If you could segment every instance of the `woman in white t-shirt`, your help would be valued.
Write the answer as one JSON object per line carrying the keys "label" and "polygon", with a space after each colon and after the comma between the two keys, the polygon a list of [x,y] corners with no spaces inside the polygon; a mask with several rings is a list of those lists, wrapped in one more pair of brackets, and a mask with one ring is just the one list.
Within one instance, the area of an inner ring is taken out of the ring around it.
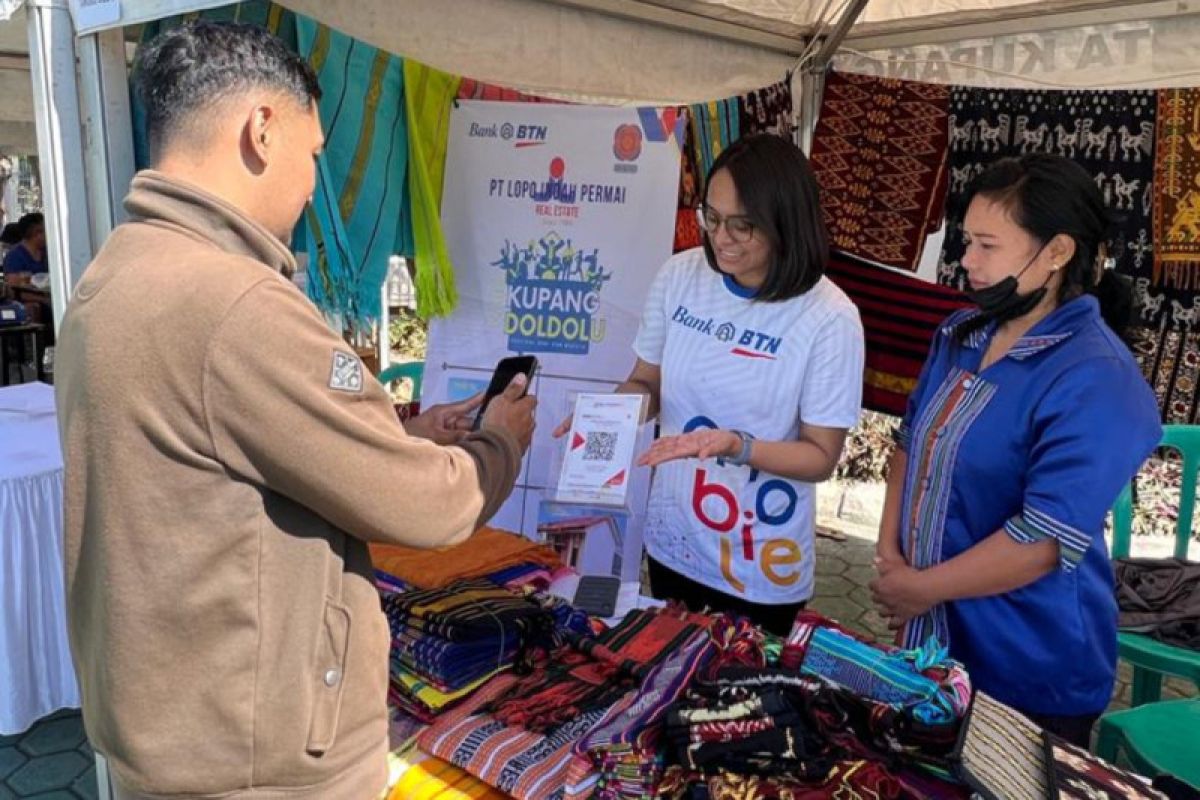
{"label": "woman in white t-shirt", "polygon": [[829,250],[815,180],[803,153],[789,141],[772,135],[756,135],[734,142],[711,166],[700,210],[705,246],[678,254],[664,265],[650,290],[635,347],[637,362],[618,392],[647,394],[651,415],[658,414],[662,436],[638,461],[656,468],[644,532],[654,596],[681,599],[691,607],[743,613],[770,631],[786,635],[796,613],[813,594],[815,483],[830,477],[839,459],[846,432],[859,418],[863,372],[863,334],[856,307],[824,274]]}

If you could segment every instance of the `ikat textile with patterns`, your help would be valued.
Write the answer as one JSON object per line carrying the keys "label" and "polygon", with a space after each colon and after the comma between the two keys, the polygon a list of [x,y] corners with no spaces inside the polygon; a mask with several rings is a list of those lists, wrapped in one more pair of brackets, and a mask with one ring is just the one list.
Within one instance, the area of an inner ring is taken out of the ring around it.
{"label": "ikat textile with patterns", "polygon": [[[1200,290],[1200,89],[1163,89],[1158,94],[1157,143],[1154,176],[1153,224],[1154,258],[1153,285],[1189,290]],[[1194,317],[1200,298],[1194,298],[1188,310]]]}
{"label": "ikat textile with patterns", "polygon": [[708,632],[702,629],[649,672],[640,688],[627,694],[598,725],[574,746],[576,767],[572,775],[598,769],[599,778],[594,791],[594,800],[628,800],[650,796],[661,778],[664,762],[661,750],[662,720],[667,710],[682,694],[700,671],[713,657],[717,646]]}
{"label": "ikat textile with patterns", "polygon": [[1019,713],[982,692],[976,692],[965,724],[957,758],[959,775],[986,800],[1044,800],[1048,795],[1046,761],[1043,750],[1043,732],[1037,725]]}
{"label": "ikat textile with patterns", "polygon": [[489,714],[479,712],[482,707],[505,696],[517,680],[514,675],[501,675],[486,684],[473,696],[439,717],[435,723],[418,737],[421,750],[458,766],[490,785],[521,800],[563,800],[574,759],[573,746],[604,717],[608,708],[594,709],[543,733],[534,732],[516,725],[506,725]]}
{"label": "ikat textile with patterns", "polygon": [[1158,328],[1135,327],[1129,331],[1126,337],[1143,374],[1154,391],[1165,423],[1200,424],[1200,329],[1190,330],[1172,327]]}
{"label": "ikat textile with patterns", "polygon": [[705,636],[712,618],[668,607],[660,609],[639,609],[630,612],[619,625],[597,636],[573,636],[570,644],[555,651],[545,667],[537,669],[514,685],[503,700],[483,709],[503,722],[536,731],[545,731],[593,709],[610,707],[630,691],[636,690],[653,667],[700,634]]}
{"label": "ikat textile with patterns", "polygon": [[866,349],[863,395],[863,406],[872,410],[902,416],[906,410],[908,395],[915,387],[932,341],[942,322],[955,311],[967,306],[969,302],[961,292],[862,261],[835,251],[831,255],[826,274],[858,307],[864,330]]}
{"label": "ikat textile with patterns", "polygon": [[1119,272],[1134,277],[1136,290],[1143,305],[1143,322],[1150,325],[1174,318],[1173,300],[1190,309],[1191,298],[1188,292],[1155,285],[1151,214],[1154,200],[1155,140],[1158,105],[1155,91],[1039,90],[986,88],[954,86],[951,93],[950,118],[949,188],[946,211],[950,219],[939,267],[939,282],[962,289],[967,277],[961,265],[964,248],[961,225],[966,190],[970,182],[996,159],[1033,152],[1055,153],[1073,159],[1092,175],[1112,210],[1124,217],[1116,229],[1111,254]]}
{"label": "ikat textile with patterns", "polygon": [[742,95],[739,99],[741,136],[768,133],[791,139],[793,130],[793,103],[790,77],[775,84]]}
{"label": "ikat textile with patterns", "polygon": [[1085,750],[1065,741],[1048,732],[1045,736],[1046,761],[1049,771],[1049,800],[1165,800],[1166,796],[1153,788],[1144,780],[1130,773],[1108,764]]}
{"label": "ikat textile with patterns", "polygon": [[928,233],[940,227],[945,188],[949,86],[830,71],[827,75],[819,120],[814,134],[811,161],[821,192],[821,204],[833,247],[859,257],[906,270],[916,270]]}

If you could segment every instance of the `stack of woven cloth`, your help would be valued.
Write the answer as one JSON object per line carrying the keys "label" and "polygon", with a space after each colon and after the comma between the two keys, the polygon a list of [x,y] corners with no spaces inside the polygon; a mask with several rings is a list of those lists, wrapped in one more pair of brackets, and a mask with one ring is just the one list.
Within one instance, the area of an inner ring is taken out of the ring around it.
{"label": "stack of woven cloth", "polygon": [[412,589],[441,589],[460,581],[484,578],[493,583],[515,589],[545,590],[563,568],[558,555],[551,549],[516,534],[484,527],[466,541],[453,547],[432,549],[418,549],[392,545],[371,544],[370,551],[376,574],[376,582],[381,591],[396,592]]}
{"label": "stack of woven cloth", "polygon": [[394,707],[423,722],[432,722],[438,713],[457,703],[493,676],[510,668],[534,648],[554,647],[565,630],[587,631],[587,616],[551,599],[518,594],[485,580],[459,582],[443,588],[383,595],[383,606],[392,633],[390,701]]}
{"label": "stack of woven cloth", "polygon": [[[711,618],[676,609],[632,610],[619,625],[596,636],[573,636],[526,676],[507,674],[492,679],[469,699],[443,715],[417,738],[421,750],[453,763],[518,800],[557,800],[591,797],[601,775],[591,759],[593,746],[598,752],[630,740],[643,728],[646,713],[653,716],[661,694],[672,699],[707,655]],[[594,731],[596,739],[583,744]],[[652,689],[654,698],[641,693]]]}

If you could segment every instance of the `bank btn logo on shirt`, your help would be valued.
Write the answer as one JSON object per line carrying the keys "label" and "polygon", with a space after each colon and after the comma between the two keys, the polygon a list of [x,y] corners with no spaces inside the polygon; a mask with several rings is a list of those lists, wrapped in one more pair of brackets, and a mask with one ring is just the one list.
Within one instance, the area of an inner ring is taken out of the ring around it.
{"label": "bank btn logo on shirt", "polygon": [[334,351],[329,385],[330,389],[352,393],[361,392],[363,387],[363,366],[361,361],[357,356],[340,351]]}
{"label": "bank btn logo on shirt", "polygon": [[672,314],[671,321],[706,336],[712,336],[722,343],[732,343],[730,354],[743,358],[766,360],[776,360],[783,342],[783,338],[748,328],[740,330],[730,322],[718,323],[713,317],[701,317],[693,313],[685,305],[679,305]]}

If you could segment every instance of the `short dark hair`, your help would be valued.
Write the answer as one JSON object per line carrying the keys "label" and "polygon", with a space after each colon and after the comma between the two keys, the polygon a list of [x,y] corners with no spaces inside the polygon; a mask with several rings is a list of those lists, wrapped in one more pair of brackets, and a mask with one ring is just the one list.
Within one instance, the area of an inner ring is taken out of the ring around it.
{"label": "short dark hair", "polygon": [[306,60],[286,47],[284,42],[261,26],[244,23],[197,20],[166,30],[138,50],[134,69],[136,90],[145,110],[147,138],[152,160],[159,156],[163,147],[175,136],[197,122],[197,114],[226,98],[253,88],[274,89],[292,96],[305,109],[322,96],[317,77]]}
{"label": "short dark hair", "polygon": [[1007,210],[1016,224],[1043,246],[1060,233],[1069,236],[1075,243],[1075,254],[1064,266],[1057,299],[1060,304],[1086,293],[1098,294],[1104,319],[1117,333],[1122,333],[1131,320],[1134,309],[1130,282],[1102,267],[1101,260],[1115,230],[1116,216],[1106,205],[1103,194],[1088,171],[1072,160],[1055,154],[1031,153],[1022,156],[1003,158],[991,164],[968,187],[962,208],[964,214],[971,200],[980,195]]}
{"label": "short dark hair", "polygon": [[[825,272],[829,257],[828,236],[820,206],[818,186],[807,159],[798,147],[789,140],[773,134],[756,134],[739,139],[722,152],[714,162],[706,178],[702,200],[706,205],[712,177],[722,169],[728,170],[746,214],[755,225],[756,233],[764,235],[771,249],[771,261],[767,276],[754,298],[766,302],[784,301],[803,294],[815,286]],[[709,266],[720,273],[709,235],[704,234],[704,247]]]}
{"label": "short dark hair", "polygon": [[45,224],[43,212],[32,212],[24,215],[18,220],[17,225],[19,236],[22,241],[29,236],[33,228],[40,226],[44,228]]}
{"label": "short dark hair", "polygon": [[22,240],[21,229],[19,223],[13,222],[5,225],[0,235],[0,244],[10,245],[14,245],[18,243]]}

